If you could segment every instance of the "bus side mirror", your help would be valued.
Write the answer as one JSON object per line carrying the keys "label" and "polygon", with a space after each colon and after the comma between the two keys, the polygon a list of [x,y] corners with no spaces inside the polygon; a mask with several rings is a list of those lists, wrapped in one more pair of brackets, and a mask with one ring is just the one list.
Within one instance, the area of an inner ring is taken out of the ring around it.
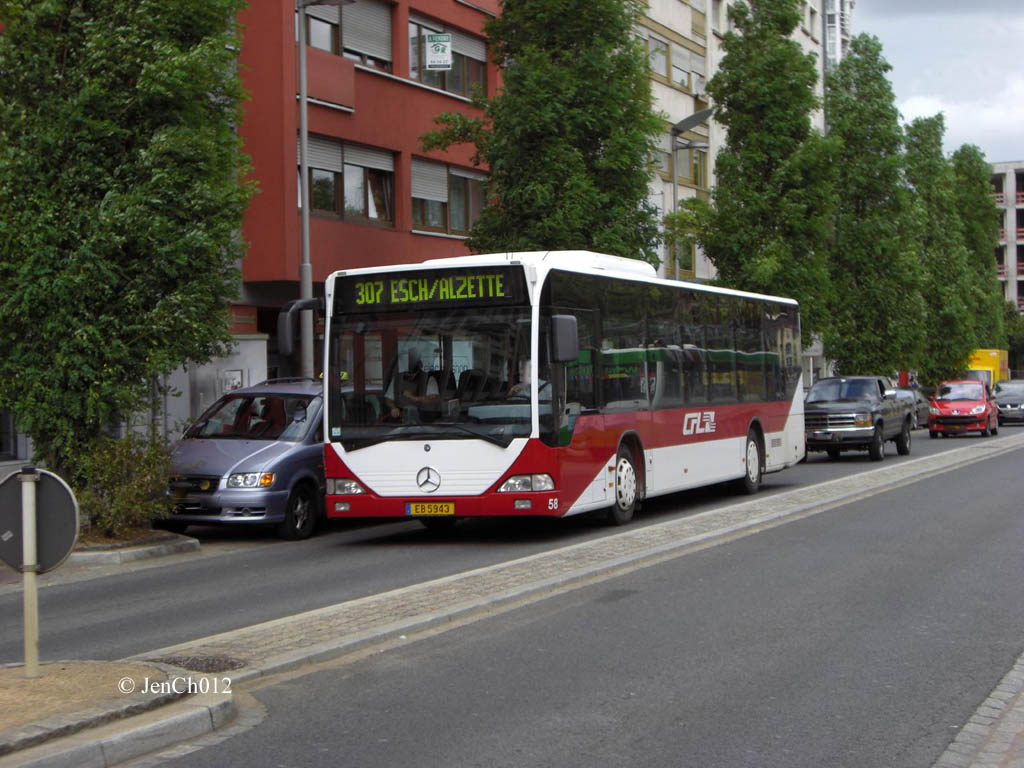
{"label": "bus side mirror", "polygon": [[553,315],[551,319],[552,343],[552,356],[554,361],[563,363],[577,360],[579,355],[579,348],[577,318],[573,315]]}
{"label": "bus side mirror", "polygon": [[296,320],[296,313],[305,310],[311,310],[323,312],[324,305],[323,300],[315,298],[300,300],[295,300],[286,304],[278,316],[277,341],[279,354],[283,357],[288,357],[293,354]]}

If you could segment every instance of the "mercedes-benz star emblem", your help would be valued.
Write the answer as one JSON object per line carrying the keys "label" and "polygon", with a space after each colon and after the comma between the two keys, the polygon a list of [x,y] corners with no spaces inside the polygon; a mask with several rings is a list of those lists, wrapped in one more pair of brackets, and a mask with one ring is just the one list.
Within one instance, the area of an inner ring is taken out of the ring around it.
{"label": "mercedes-benz star emblem", "polygon": [[417,473],[416,480],[418,487],[423,491],[427,493],[432,493],[440,487],[441,481],[441,477],[438,471],[434,468],[429,466],[423,468]]}

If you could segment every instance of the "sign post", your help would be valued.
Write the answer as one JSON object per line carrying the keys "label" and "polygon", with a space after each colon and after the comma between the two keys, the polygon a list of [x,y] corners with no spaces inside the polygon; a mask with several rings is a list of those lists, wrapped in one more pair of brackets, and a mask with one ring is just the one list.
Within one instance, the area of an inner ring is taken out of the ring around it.
{"label": "sign post", "polygon": [[25,678],[40,677],[38,650],[39,629],[37,576],[61,565],[73,549],[78,533],[78,505],[73,493],[60,477],[50,472],[26,465],[20,472],[11,474],[0,483],[0,559],[23,574]]}
{"label": "sign post", "polygon": [[36,507],[36,488],[40,476],[31,467],[24,467],[17,479],[21,482],[22,500],[23,587],[25,678],[35,678],[40,677],[38,659],[38,600],[37,577],[38,567],[37,554]]}

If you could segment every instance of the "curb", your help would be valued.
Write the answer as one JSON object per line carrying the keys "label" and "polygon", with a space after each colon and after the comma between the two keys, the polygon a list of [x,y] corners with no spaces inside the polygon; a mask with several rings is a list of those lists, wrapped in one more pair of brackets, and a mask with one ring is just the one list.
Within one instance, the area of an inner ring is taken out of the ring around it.
{"label": "curb", "polygon": [[[96,707],[67,715],[58,715],[35,722],[31,725],[0,732],[0,757],[28,749],[53,740],[67,737],[86,729],[98,727],[141,714],[178,702],[188,695],[187,690],[181,693],[169,692],[154,696],[136,693],[125,697],[113,707]],[[164,672],[169,679],[186,677],[182,669],[154,661],[147,661],[146,665]],[[75,660],[55,663],[77,664],[86,662]],[[190,684],[193,680],[192,676],[186,676]],[[5,666],[21,666],[19,663]]]}
{"label": "curb", "polygon": [[130,721],[120,721],[79,732],[58,741],[49,742],[0,758],[0,768],[106,768],[211,732],[223,727],[235,717],[236,709],[232,693],[200,694],[133,716]]}
{"label": "curb", "polygon": [[74,550],[67,559],[67,564],[92,565],[109,564],[113,565],[174,554],[200,551],[201,547],[199,540],[184,536],[175,535],[177,540],[156,544],[105,550]]}

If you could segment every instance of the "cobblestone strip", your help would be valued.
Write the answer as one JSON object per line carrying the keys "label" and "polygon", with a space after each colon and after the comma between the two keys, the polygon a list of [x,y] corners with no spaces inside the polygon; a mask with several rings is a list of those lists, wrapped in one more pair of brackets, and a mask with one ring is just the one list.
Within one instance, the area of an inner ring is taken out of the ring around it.
{"label": "cobblestone strip", "polygon": [[635,568],[700,547],[796,519],[933,474],[1020,448],[1024,443],[1024,434],[1000,441],[972,441],[970,446],[791,491],[767,496],[670,521],[632,529],[597,539],[267,622],[139,655],[133,659],[151,659],[169,656],[228,657],[245,660],[248,666],[231,674],[235,682],[324,659],[409,632],[425,630],[479,612],[494,611],[629,568]]}
{"label": "cobblestone strip", "polygon": [[933,768],[1024,768],[1024,653],[1017,660],[1014,666],[963,727],[956,738],[935,764]]}

